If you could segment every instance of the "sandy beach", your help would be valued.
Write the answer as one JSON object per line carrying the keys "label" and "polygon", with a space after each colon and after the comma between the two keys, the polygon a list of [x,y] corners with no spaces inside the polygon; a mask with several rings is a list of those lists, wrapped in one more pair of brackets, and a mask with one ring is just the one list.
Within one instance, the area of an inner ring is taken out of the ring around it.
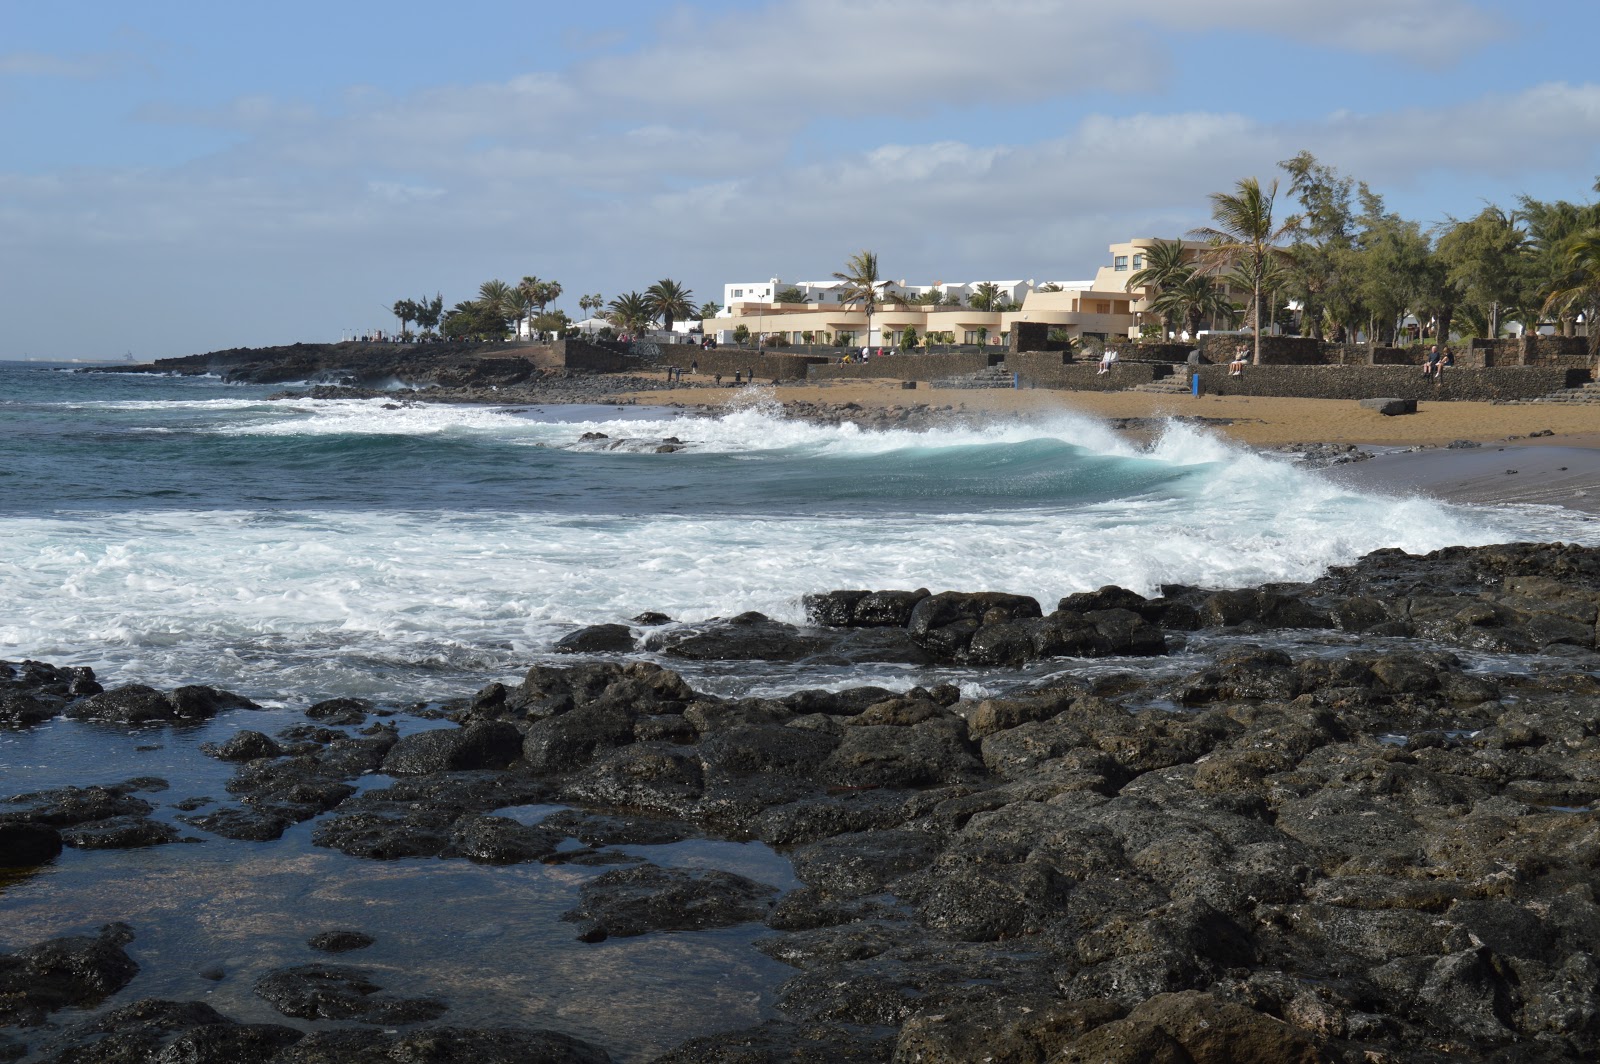
{"label": "sandy beach", "polygon": [[[1331,474],[1352,486],[1398,494],[1420,493],[1449,501],[1480,503],[1540,503],[1600,514],[1600,407],[1562,404],[1420,403],[1416,414],[1384,416],[1348,400],[1176,395],[1130,392],[1074,392],[1050,390],[901,389],[898,381],[883,380],[824,385],[782,384],[761,389],[780,401],[863,405],[867,407],[924,404],[955,407],[978,416],[1039,416],[1059,412],[1106,418],[1204,418],[1211,430],[1247,446],[1274,449],[1297,443],[1355,444],[1374,453],[1373,459],[1336,468]],[[633,394],[638,404],[709,404],[748,401],[749,389],[686,388]],[[1470,441],[1481,446],[1449,448],[1455,441]]]}

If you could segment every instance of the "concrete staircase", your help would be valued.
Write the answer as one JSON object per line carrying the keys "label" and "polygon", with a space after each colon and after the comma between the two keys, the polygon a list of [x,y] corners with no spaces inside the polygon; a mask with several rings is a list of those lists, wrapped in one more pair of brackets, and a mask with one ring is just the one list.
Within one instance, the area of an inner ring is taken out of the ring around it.
{"label": "concrete staircase", "polygon": [[944,389],[993,389],[1004,388],[1009,389],[1013,387],[1013,372],[1001,364],[972,374],[938,379],[930,382],[930,387]]}
{"label": "concrete staircase", "polygon": [[1129,391],[1149,393],[1175,395],[1190,394],[1191,388],[1187,366],[1176,368],[1174,373],[1170,376],[1135,386]]}
{"label": "concrete staircase", "polygon": [[1548,394],[1530,399],[1515,401],[1520,403],[1600,405],[1600,382],[1592,381],[1575,388],[1559,389]]}

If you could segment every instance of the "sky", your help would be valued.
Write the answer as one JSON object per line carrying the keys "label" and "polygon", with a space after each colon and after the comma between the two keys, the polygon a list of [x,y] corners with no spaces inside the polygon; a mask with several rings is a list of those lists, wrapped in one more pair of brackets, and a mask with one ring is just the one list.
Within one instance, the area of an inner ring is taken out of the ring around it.
{"label": "sky", "polygon": [[399,298],[471,299],[485,280],[556,279],[570,315],[585,292],[610,298],[670,277],[711,301],[732,281],[825,279],[859,249],[876,251],[883,275],[916,283],[1091,277],[1112,243],[1138,236],[1177,237],[1209,221],[1207,194],[1282,175],[1277,164],[1303,150],[1381,193],[1390,209],[1430,226],[1526,195],[1589,203],[1600,168],[1600,78],[1589,59],[1600,25],[1596,0],[1142,0],[833,0],[556,3],[281,0],[271,4],[56,2],[0,3],[0,358],[159,358],[229,347],[324,341],[396,325],[387,309]]}

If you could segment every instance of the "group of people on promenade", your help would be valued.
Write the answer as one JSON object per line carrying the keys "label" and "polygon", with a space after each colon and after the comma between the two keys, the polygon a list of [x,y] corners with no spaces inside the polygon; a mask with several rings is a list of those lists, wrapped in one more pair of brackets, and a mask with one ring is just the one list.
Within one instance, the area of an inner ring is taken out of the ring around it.
{"label": "group of people on promenade", "polygon": [[1422,371],[1424,377],[1431,377],[1437,380],[1442,380],[1443,369],[1449,366],[1454,366],[1455,358],[1453,350],[1447,346],[1442,351],[1436,343],[1431,347],[1423,364]]}

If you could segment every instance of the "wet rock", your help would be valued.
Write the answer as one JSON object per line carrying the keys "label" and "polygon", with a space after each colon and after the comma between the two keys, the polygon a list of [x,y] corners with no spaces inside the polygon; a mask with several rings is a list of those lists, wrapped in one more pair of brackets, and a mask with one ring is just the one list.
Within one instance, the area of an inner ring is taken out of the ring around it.
{"label": "wet rock", "polygon": [[444,1003],[435,999],[405,999],[384,994],[366,969],[336,965],[308,964],[279,969],[261,978],[255,985],[256,993],[284,1015],[304,1019],[352,1020],[377,1024],[405,1024],[435,1019],[448,1009]]}
{"label": "wet rock", "polygon": [[147,1061],[181,1061],[196,1064],[265,1064],[281,1049],[301,1039],[303,1033],[284,1026],[265,1024],[240,1024],[202,1003],[144,999],[116,1009],[98,1020],[76,1026],[56,1042],[72,1044],[52,1058],[60,1064],[130,1064]]}
{"label": "wet rock", "polygon": [[892,1036],[871,1032],[842,1030],[834,1026],[793,1024],[774,1020],[756,1027],[692,1039],[673,1050],[654,1059],[653,1064],[769,1064],[881,1064],[888,1060],[893,1044]]}
{"label": "wet rock", "polygon": [[52,694],[27,691],[0,690],[0,725],[23,726],[40,723],[62,714],[67,703],[66,699]]}
{"label": "wet rock", "polygon": [[66,787],[14,796],[6,801],[4,815],[5,820],[50,825],[59,827],[126,816],[141,817],[153,811],[151,804],[132,795],[134,787],[125,784],[110,786]]}
{"label": "wet rock", "polygon": [[346,1029],[314,1032],[273,1058],[272,1064],[452,1064],[610,1064],[611,1058],[604,1050],[580,1039],[554,1031],[512,1028],[465,1028],[450,1026],[433,1026],[405,1032]]}
{"label": "wet rock", "polygon": [[269,758],[283,756],[284,750],[279,744],[263,733],[251,730],[246,730],[238,733],[222,744],[204,744],[200,747],[204,753],[225,761],[247,761],[259,758]]}
{"label": "wet rock", "polygon": [[477,816],[464,818],[456,826],[446,856],[462,856],[478,862],[494,864],[510,864],[544,859],[554,854],[565,837],[558,831],[542,826],[527,826],[506,817]]}
{"label": "wet rock", "polygon": [[0,957],[0,1025],[33,1026],[42,1023],[47,1015],[67,1007],[91,1008],[128,984],[140,969],[122,948],[134,938],[127,924],[114,923],[103,926],[97,936],[72,936],[53,939]]}
{"label": "wet rock", "polygon": [[400,738],[387,753],[382,763],[383,772],[393,775],[415,775],[440,772],[506,767],[522,755],[523,734],[507,722],[473,722],[463,727],[428,730]]}
{"label": "wet rock", "polygon": [[438,856],[450,845],[454,818],[451,813],[425,809],[413,809],[402,813],[354,812],[333,817],[319,824],[313,834],[312,844],[337,850],[347,855],[382,860]]}
{"label": "wet rock", "polygon": [[344,953],[369,947],[376,941],[372,936],[363,932],[348,930],[334,930],[318,933],[307,940],[307,945],[314,950],[334,954]]}
{"label": "wet rock", "polygon": [[258,709],[257,705],[244,697],[207,686],[180,687],[169,693],[140,684],[131,684],[101,692],[70,705],[66,712],[69,717],[118,723],[172,722],[206,719],[225,709]]}
{"label": "wet rock", "polygon": [[295,821],[294,817],[265,808],[242,806],[229,806],[198,816],[179,816],[178,820],[225,838],[243,841],[272,841],[278,839]]}
{"label": "wet rock", "polygon": [[365,699],[351,698],[336,698],[318,702],[309,707],[305,713],[307,718],[332,726],[352,726],[364,723],[368,713],[372,711],[374,705]]}
{"label": "wet rock", "polygon": [[646,641],[645,647],[670,656],[694,660],[750,660],[795,662],[832,649],[837,641],[834,637],[819,633],[809,633],[794,626],[772,620],[758,613],[746,613],[722,622],[652,634]]}
{"label": "wet rock", "polygon": [[634,639],[629,626],[620,624],[599,624],[580,629],[564,637],[556,642],[553,649],[558,653],[573,654],[611,653],[627,652],[634,649]]}
{"label": "wet rock", "polygon": [[61,837],[65,844],[74,848],[91,850],[140,848],[176,842],[180,833],[172,825],[135,816],[128,816],[77,824],[62,830]]}
{"label": "wet rock", "polygon": [[600,752],[633,742],[636,713],[616,704],[591,704],[537,721],[529,727],[521,746],[521,753],[530,771],[541,774],[565,773],[584,766]]}
{"label": "wet rock", "polygon": [[975,621],[980,625],[1023,619],[1039,618],[1043,615],[1037,600],[1028,596],[986,592],[976,593],[944,592],[921,599],[916,605],[906,626],[914,638],[923,639],[931,632],[963,620]]}
{"label": "wet rock", "polygon": [[32,867],[49,863],[61,853],[63,842],[61,834],[53,828],[40,824],[0,821],[0,867],[9,868]]}
{"label": "wet rock", "polygon": [[579,906],[564,915],[562,919],[582,925],[585,936],[600,931],[604,937],[629,937],[657,931],[689,931],[732,926],[765,918],[778,889],[735,874],[712,869],[666,869],[651,864],[609,872],[582,886]]}
{"label": "wet rock", "polygon": [[848,729],[819,770],[822,777],[832,783],[852,787],[873,786],[912,787],[951,782],[981,774],[982,767],[969,742],[964,721],[954,717],[943,717],[908,726],[861,726]]}
{"label": "wet rock", "polygon": [[797,848],[791,855],[797,875],[807,884],[844,897],[878,894],[886,890],[891,883],[930,864],[940,851],[942,841],[929,833],[900,828],[838,835]]}

